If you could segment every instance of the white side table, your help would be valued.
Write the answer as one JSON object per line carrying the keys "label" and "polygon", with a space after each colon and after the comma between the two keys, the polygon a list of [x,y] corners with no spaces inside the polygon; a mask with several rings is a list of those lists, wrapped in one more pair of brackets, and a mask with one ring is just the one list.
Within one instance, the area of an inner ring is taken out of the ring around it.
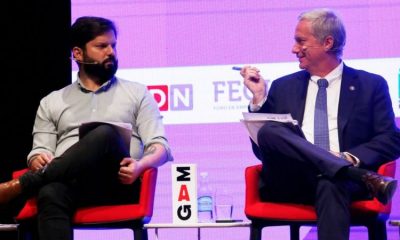
{"label": "white side table", "polygon": [[220,228],[241,227],[249,227],[251,223],[249,222],[240,222],[222,223],[218,223],[212,222],[210,223],[204,223],[184,224],[164,223],[154,223],[144,224],[144,228],[151,229],[155,229],[155,231],[156,239],[159,240],[158,229],[165,228],[197,228],[197,240],[201,240],[201,229],[204,228]]}
{"label": "white side table", "polygon": [[18,236],[16,230],[17,232],[17,224],[1,224],[0,222],[0,239],[17,239]]}
{"label": "white side table", "polygon": [[390,219],[389,224],[393,226],[398,226],[399,230],[399,238],[400,236],[400,220],[391,220]]}
{"label": "white side table", "polygon": [[17,224],[0,224],[0,231],[16,231],[17,229]]}

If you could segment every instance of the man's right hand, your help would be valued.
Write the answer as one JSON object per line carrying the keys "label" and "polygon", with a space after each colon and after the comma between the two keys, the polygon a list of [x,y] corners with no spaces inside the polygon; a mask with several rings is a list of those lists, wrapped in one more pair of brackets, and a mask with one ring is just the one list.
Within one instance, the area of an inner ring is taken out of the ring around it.
{"label": "man's right hand", "polygon": [[35,172],[41,169],[53,160],[53,155],[50,153],[40,153],[34,156],[33,156],[30,162],[29,167],[30,170]]}
{"label": "man's right hand", "polygon": [[260,70],[254,67],[249,66],[245,66],[241,69],[240,73],[241,75],[244,79],[244,85],[252,92],[253,96],[252,103],[255,104],[262,102],[266,95],[266,84],[264,80],[260,74]]}

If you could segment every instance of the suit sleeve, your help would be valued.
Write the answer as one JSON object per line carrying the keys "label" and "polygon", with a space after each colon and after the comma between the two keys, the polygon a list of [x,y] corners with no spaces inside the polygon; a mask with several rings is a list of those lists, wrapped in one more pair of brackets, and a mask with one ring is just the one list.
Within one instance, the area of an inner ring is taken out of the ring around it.
{"label": "suit sleeve", "polygon": [[[273,104],[275,98],[274,95],[276,91],[275,89],[276,89],[274,82],[273,82],[267,94],[267,99],[266,101],[260,109],[260,110],[256,112],[261,113],[270,113],[273,111],[271,111]],[[251,138],[250,139],[251,143],[253,152],[256,157],[261,160],[261,152],[259,148]],[[250,109],[249,110],[250,112]]]}
{"label": "suit sleeve", "polygon": [[[400,154],[400,133],[395,123],[395,117],[393,112],[391,100],[387,83],[382,77],[379,82],[379,83],[375,89],[374,93],[372,94],[371,107],[368,111],[370,111],[372,123],[372,132],[370,140],[351,148],[347,151],[356,156],[360,159],[361,163],[360,167],[371,169],[376,169],[381,165],[389,161],[397,159]],[[367,128],[366,131],[370,131]]]}

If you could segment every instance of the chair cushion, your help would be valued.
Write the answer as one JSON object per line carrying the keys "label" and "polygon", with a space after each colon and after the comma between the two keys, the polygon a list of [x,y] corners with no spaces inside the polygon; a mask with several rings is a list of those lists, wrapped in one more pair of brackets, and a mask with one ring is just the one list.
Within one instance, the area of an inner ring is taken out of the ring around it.
{"label": "chair cushion", "polygon": [[24,206],[21,210],[16,217],[17,222],[18,221],[25,220],[35,217],[37,213],[37,203],[36,198],[32,198],[28,200]]}
{"label": "chair cushion", "polygon": [[[85,224],[100,223],[115,222],[140,219],[146,217],[144,213],[139,204],[129,204],[125,205],[117,205],[107,206],[89,207],[81,208],[77,210],[74,216],[73,222],[76,224]],[[36,216],[37,213],[36,200],[37,199],[33,198],[27,202],[16,218],[17,221],[21,221],[28,220]]]}
{"label": "chair cushion", "polygon": [[136,220],[145,217],[141,209],[139,204],[129,204],[125,205],[102,206],[81,208],[77,210],[74,216],[73,220],[74,224],[84,224],[103,223],[116,222],[132,220]]}
{"label": "chair cushion", "polygon": [[[245,212],[248,217],[270,219],[286,221],[288,220],[299,221],[316,221],[316,215],[314,206],[309,205],[286,203],[263,202],[259,202],[246,207]],[[368,215],[381,215],[382,217],[390,214],[390,208],[386,205],[381,204],[376,200],[368,200],[364,201],[357,201],[352,204],[351,210],[353,217],[356,217]]]}
{"label": "chair cushion", "polygon": [[259,202],[246,207],[245,212],[247,217],[272,219],[279,220],[309,221],[316,221],[316,215],[314,207],[306,205],[299,204],[285,203],[263,202]]}

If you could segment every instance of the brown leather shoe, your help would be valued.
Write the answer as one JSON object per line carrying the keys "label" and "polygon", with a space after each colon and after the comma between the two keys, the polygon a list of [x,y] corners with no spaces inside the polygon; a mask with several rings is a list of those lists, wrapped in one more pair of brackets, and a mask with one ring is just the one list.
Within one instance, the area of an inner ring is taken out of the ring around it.
{"label": "brown leather shoe", "polygon": [[3,183],[0,184],[0,204],[5,204],[16,197],[21,193],[21,187],[19,179],[14,179],[7,182]]}
{"label": "brown leather shoe", "polygon": [[390,201],[394,194],[397,186],[397,180],[394,179],[390,177],[383,176],[373,172],[368,172],[362,176],[362,180],[366,185],[371,194],[378,199],[381,203],[386,204]]}

